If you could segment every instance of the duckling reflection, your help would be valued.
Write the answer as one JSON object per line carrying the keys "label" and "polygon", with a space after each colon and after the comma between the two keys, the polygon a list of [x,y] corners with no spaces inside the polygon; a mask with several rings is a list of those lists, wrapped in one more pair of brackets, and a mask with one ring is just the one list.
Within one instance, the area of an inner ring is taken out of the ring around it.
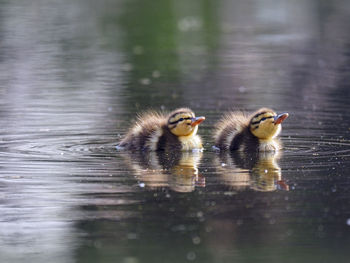
{"label": "duckling reflection", "polygon": [[274,152],[264,152],[249,154],[242,152],[229,152],[231,153],[222,152],[216,159],[216,163],[224,183],[236,190],[252,189],[256,191],[273,191],[277,189],[289,190],[289,187],[282,179],[281,169],[278,164],[281,154]]}
{"label": "duckling reflection", "polygon": [[201,187],[205,187],[205,178],[201,175],[200,175],[198,171],[198,167],[200,160],[202,156],[202,152],[182,152],[179,162],[170,169],[171,174],[170,183],[170,188],[175,191],[180,192],[191,192],[195,190],[195,186]]}
{"label": "duckling reflection", "polygon": [[177,192],[190,192],[194,191],[196,186],[201,187],[205,187],[205,178],[198,173],[198,166],[202,157],[202,152],[180,152],[176,151],[171,153],[167,152],[141,152],[125,153],[124,157],[126,163],[134,172],[135,177],[139,183],[140,186],[150,189],[154,189],[169,188]]}

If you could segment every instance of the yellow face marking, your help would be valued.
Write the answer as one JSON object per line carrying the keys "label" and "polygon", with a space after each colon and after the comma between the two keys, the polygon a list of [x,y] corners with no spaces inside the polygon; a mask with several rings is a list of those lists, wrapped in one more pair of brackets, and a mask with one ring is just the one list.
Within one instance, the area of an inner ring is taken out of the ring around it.
{"label": "yellow face marking", "polygon": [[182,112],[178,113],[173,116],[171,116],[168,122],[168,126],[171,132],[177,136],[187,136],[195,134],[195,132],[198,130],[191,126],[191,124],[194,117],[195,117],[193,113],[187,112]]}
{"label": "yellow face marking", "polygon": [[268,119],[272,119],[273,122],[273,118],[277,115],[275,113],[271,112],[264,112],[266,113],[262,113],[256,116],[252,119],[251,124],[255,124],[254,125],[258,124],[263,121],[266,121]]}
{"label": "yellow face marking", "polygon": [[272,112],[263,112],[253,117],[250,124],[250,130],[254,136],[255,136],[260,139],[267,140],[271,139],[277,136],[281,129],[281,128],[280,124],[276,124],[274,123],[274,119],[276,115],[276,113]]}
{"label": "yellow face marking", "polygon": [[189,113],[178,113],[171,117],[170,118],[168,123],[171,124],[175,124],[179,122],[185,121],[187,122],[191,122],[191,120],[194,116],[193,114]]}

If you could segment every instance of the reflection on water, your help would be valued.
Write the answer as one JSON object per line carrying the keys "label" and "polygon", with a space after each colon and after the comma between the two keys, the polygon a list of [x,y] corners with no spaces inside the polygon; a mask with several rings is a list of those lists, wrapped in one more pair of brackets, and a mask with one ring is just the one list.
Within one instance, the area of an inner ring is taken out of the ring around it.
{"label": "reflection on water", "polygon": [[[266,0],[232,1],[141,0],[55,1],[0,0],[0,262],[119,262],[123,263],[192,262],[348,262],[350,234],[350,180],[348,174],[350,166],[349,70],[350,66],[349,1],[297,0],[290,1]],[[145,153],[133,155],[114,151],[116,144],[135,120],[135,114],[150,108],[168,110],[182,106],[189,107],[208,118],[199,131],[206,150],[202,153]],[[281,138],[285,146],[282,156],[217,153],[212,151],[212,126],[225,112],[235,109],[251,111],[263,106],[290,112],[291,116],[284,125]]]}
{"label": "reflection on water", "polygon": [[215,164],[221,177],[223,182],[231,187],[235,190],[239,190],[252,189],[256,191],[272,191],[279,189],[288,190],[289,188],[287,184],[282,179],[281,169],[278,163],[281,153],[279,152],[270,152],[250,153],[237,151],[235,152],[220,152],[215,159]]}
{"label": "reflection on water", "polygon": [[133,169],[135,178],[138,182],[139,186],[154,189],[168,187],[173,190],[179,192],[190,192],[194,191],[196,186],[203,187],[205,186],[205,179],[198,171],[198,166],[203,153],[199,151],[197,152],[131,152],[123,154],[125,161],[130,168]]}

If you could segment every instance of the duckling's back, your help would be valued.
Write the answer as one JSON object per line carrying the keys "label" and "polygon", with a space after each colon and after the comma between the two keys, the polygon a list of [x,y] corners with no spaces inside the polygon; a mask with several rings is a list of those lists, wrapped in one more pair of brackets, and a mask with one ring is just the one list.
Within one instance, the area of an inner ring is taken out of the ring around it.
{"label": "duckling's back", "polygon": [[165,118],[161,114],[154,112],[149,112],[139,116],[138,115],[138,119],[136,123],[131,129],[124,139],[120,142],[118,146],[130,150],[156,150],[159,138],[163,135],[164,129],[166,122]]}
{"label": "duckling's back", "polygon": [[215,146],[222,150],[227,150],[231,148],[234,141],[239,143],[240,139],[239,138],[243,136],[243,134],[247,132],[248,129],[249,117],[246,113],[240,111],[231,112],[226,114],[216,125],[217,125],[214,135],[215,142]]}

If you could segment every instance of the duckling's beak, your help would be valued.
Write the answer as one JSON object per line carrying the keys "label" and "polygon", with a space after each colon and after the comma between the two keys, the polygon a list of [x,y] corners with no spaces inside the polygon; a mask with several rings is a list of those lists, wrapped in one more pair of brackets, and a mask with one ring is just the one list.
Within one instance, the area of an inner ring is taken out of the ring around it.
{"label": "duckling's beak", "polygon": [[199,117],[192,118],[192,121],[191,126],[194,127],[197,125],[198,125],[203,121],[205,120],[205,117],[203,116]]}
{"label": "duckling's beak", "polygon": [[288,113],[283,113],[278,115],[277,115],[274,120],[274,124],[276,124],[274,125],[282,123],[289,115]]}

